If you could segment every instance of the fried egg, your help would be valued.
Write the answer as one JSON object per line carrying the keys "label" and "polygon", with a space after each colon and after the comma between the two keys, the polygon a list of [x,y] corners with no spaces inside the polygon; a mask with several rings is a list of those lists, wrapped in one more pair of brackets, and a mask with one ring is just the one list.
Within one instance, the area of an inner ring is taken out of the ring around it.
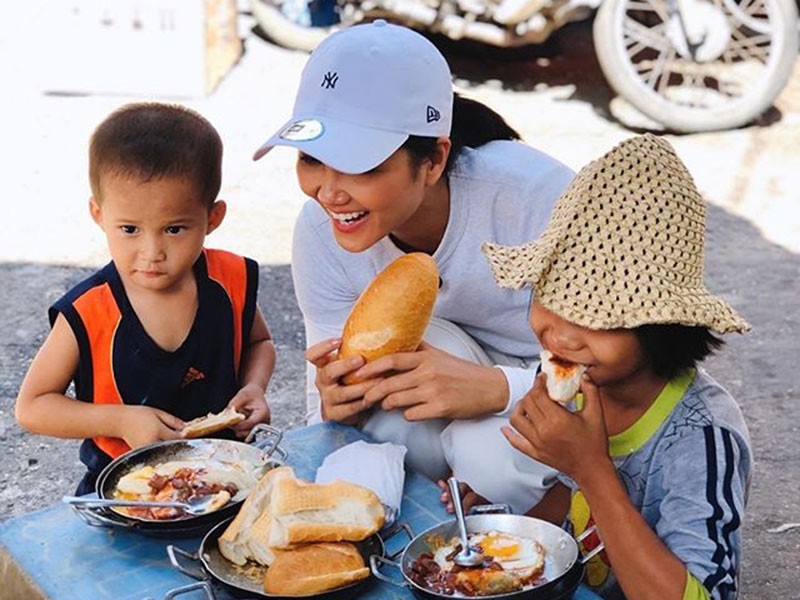
{"label": "fried egg", "polygon": [[[539,575],[544,566],[545,551],[539,543],[532,539],[502,532],[492,531],[486,533],[475,533],[469,534],[470,545],[479,549],[482,554],[491,558],[502,567],[504,571],[519,575],[523,579],[529,579]],[[451,570],[453,566],[453,560],[448,558],[460,545],[460,538],[455,538],[447,544],[437,549],[434,555],[434,559],[442,570]]]}

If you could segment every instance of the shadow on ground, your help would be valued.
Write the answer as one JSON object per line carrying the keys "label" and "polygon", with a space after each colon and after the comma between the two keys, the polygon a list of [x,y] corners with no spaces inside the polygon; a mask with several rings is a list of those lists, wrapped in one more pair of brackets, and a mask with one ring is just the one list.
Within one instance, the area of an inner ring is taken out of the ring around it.
{"label": "shadow on ground", "polygon": [[[740,402],[750,429],[755,455],[755,470],[744,531],[743,599],[795,598],[800,571],[797,560],[797,529],[778,535],[767,530],[781,524],[800,520],[795,499],[800,470],[800,447],[797,443],[800,412],[796,375],[797,333],[800,329],[800,311],[797,300],[800,290],[800,257],[765,240],[750,223],[712,206],[708,218],[707,282],[711,291],[724,297],[747,318],[754,328],[748,335],[732,335],[720,353],[707,362],[706,367]],[[25,434],[13,420],[13,402],[26,368],[47,331],[46,307],[71,286],[89,274],[90,269],[27,263],[0,263],[1,298],[0,309],[0,441],[3,447],[0,487],[0,520],[56,503],[61,495],[71,492],[82,471],[77,461],[77,442],[51,439]],[[296,305],[288,265],[261,268],[260,301],[278,346],[279,360],[270,391],[275,425],[285,428],[296,424],[304,411],[304,336],[301,317]]]}

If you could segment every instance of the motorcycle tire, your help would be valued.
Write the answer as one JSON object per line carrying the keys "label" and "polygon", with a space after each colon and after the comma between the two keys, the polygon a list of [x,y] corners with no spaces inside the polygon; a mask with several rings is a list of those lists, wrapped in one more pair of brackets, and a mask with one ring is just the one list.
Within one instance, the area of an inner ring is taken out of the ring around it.
{"label": "motorcycle tire", "polygon": [[[718,0],[712,3],[705,0],[688,0],[692,18],[704,33],[699,44],[689,45],[685,34],[687,27],[674,10],[676,0],[603,0],[594,21],[593,36],[598,61],[610,87],[643,114],[672,131],[685,133],[731,129],[750,123],[770,107],[791,76],[798,54],[798,15],[795,0]],[[740,1],[748,11],[737,8]]]}
{"label": "motorcycle tire", "polygon": [[294,22],[282,12],[280,3],[275,0],[250,0],[251,11],[256,22],[263,33],[277,44],[287,48],[307,52],[312,52],[320,42],[338,28],[336,26],[318,27],[304,25]]}

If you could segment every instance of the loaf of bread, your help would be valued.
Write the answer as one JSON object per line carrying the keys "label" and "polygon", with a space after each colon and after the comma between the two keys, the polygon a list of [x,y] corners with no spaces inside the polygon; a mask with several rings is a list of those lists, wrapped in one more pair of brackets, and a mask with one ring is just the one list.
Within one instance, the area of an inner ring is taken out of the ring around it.
{"label": "loaf of bread", "polygon": [[298,543],[317,542],[360,541],[374,534],[383,526],[385,518],[384,508],[377,495],[371,490],[359,485],[339,480],[325,484],[310,483],[293,478],[283,478],[276,482],[272,490],[269,510],[271,518],[268,545],[273,548],[286,548]]}
{"label": "loaf of bread", "polygon": [[242,504],[238,514],[218,539],[218,546],[221,554],[228,560],[243,567],[249,559],[264,565],[269,565],[276,555],[268,543],[271,520],[269,510],[273,489],[277,482],[286,479],[294,479],[293,469],[287,465],[270,469],[259,481]]}
{"label": "loaf of bread", "polygon": [[[389,354],[416,350],[430,321],[439,287],[439,273],[435,262],[429,255],[422,253],[409,253],[395,260],[382,270],[362,293],[353,307],[343,328],[342,341],[338,354],[339,359],[360,355],[368,362]],[[360,382],[351,373],[342,378],[347,385]]]}
{"label": "loaf of bread", "polygon": [[245,419],[245,415],[231,408],[227,408],[219,413],[210,413],[205,416],[194,419],[188,422],[181,431],[180,433],[183,438],[196,438],[206,436],[228,428],[236,424]]}
{"label": "loaf of bread", "polygon": [[370,572],[357,548],[352,543],[316,543],[301,546],[291,551],[279,554],[266,572],[264,579],[264,589],[268,594],[284,596],[305,596],[324,592],[367,578]]}

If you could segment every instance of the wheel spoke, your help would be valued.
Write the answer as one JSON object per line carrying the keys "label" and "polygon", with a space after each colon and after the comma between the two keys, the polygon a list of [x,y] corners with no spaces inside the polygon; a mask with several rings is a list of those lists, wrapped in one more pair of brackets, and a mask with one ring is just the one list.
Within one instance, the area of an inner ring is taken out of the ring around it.
{"label": "wheel spoke", "polygon": [[672,71],[669,69],[669,65],[674,64],[676,57],[676,51],[674,48],[670,47],[663,62],[663,66],[664,66],[661,78],[659,81],[657,92],[664,97]]}
{"label": "wheel spoke", "polygon": [[623,25],[623,30],[626,40],[630,40],[634,43],[626,43],[627,48],[638,42],[648,47],[658,50],[659,52],[668,50],[669,45],[665,36],[661,34],[664,28],[663,23],[651,28],[647,27],[635,20],[626,16]]}
{"label": "wheel spoke", "polygon": [[732,34],[732,39],[725,51],[724,55],[732,61],[738,58],[744,61],[753,60],[758,60],[765,65],[769,57],[769,44],[772,38],[768,35],[759,35],[748,37],[735,30]]}
{"label": "wheel spoke", "polygon": [[664,0],[631,0],[626,3],[626,11],[630,11],[651,12],[656,13],[663,23],[669,21],[669,8],[667,2]]}
{"label": "wheel spoke", "polygon": [[666,59],[667,49],[663,52],[660,52],[654,62],[653,67],[646,81],[646,83],[650,88],[655,90],[659,79],[659,76],[663,74]]}
{"label": "wheel spoke", "polygon": [[747,28],[762,34],[770,34],[777,16],[769,11],[767,5],[764,0],[754,0],[751,2],[744,1],[741,5],[737,4],[735,0],[723,0],[724,11],[728,16],[729,22],[743,25]]}

